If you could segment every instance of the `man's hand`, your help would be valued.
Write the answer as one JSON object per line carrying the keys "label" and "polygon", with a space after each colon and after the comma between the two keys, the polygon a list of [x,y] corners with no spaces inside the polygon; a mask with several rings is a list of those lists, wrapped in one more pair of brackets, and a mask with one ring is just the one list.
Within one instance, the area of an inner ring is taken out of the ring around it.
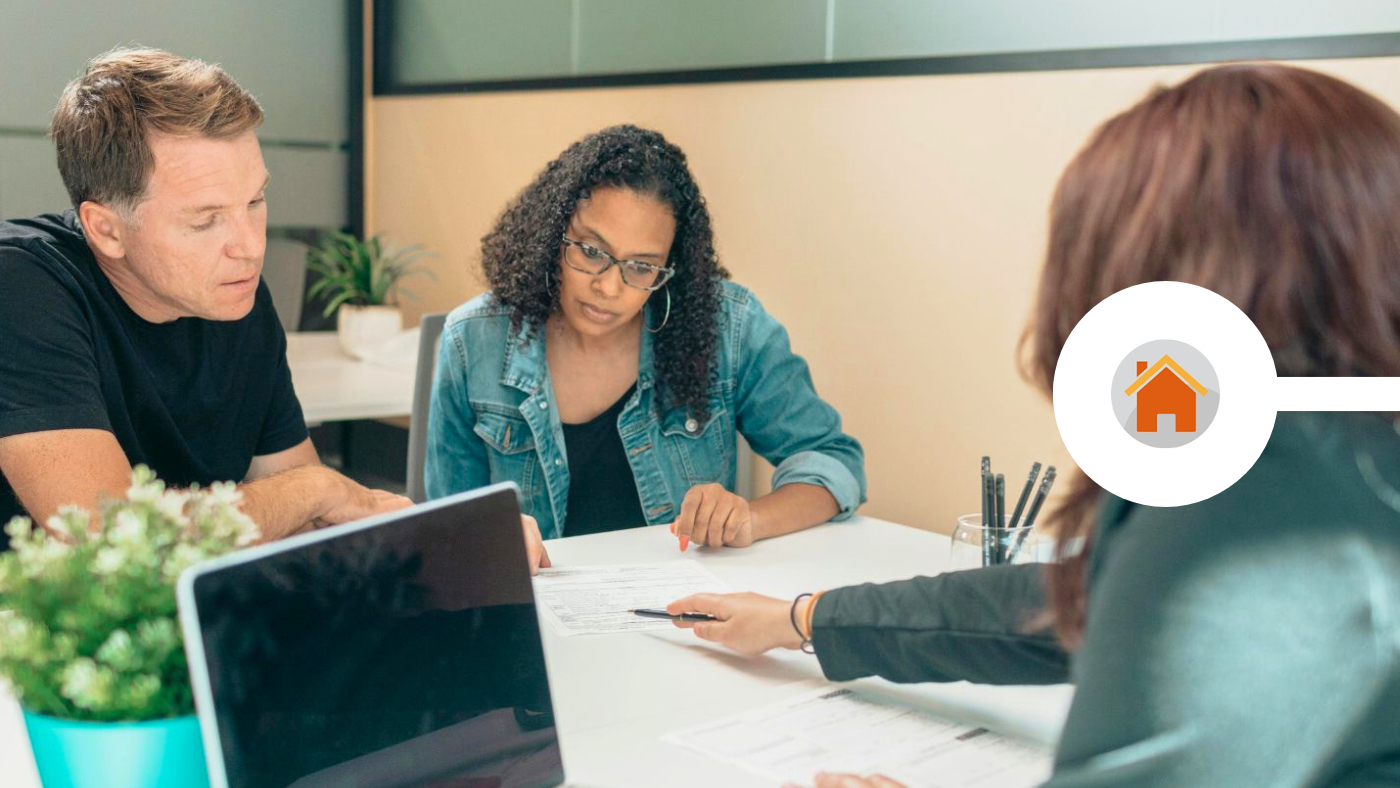
{"label": "man's hand", "polygon": [[385,491],[367,488],[332,470],[324,469],[329,473],[334,475],[339,487],[338,492],[333,492],[327,501],[327,508],[316,518],[318,525],[333,525],[362,519],[382,513],[399,510],[412,506],[413,502],[406,497]]}
{"label": "man's hand", "polygon": [[672,525],[672,532],[679,538],[682,551],[692,542],[698,545],[744,547],[754,543],[754,517],[749,501],[716,483],[693,486],[684,497],[679,515]]}
{"label": "man's hand", "polygon": [[552,563],[543,544],[542,536],[535,518],[529,515],[521,514],[522,524],[530,572],[532,576],[537,574],[539,569],[551,567]]}
{"label": "man's hand", "polygon": [[403,496],[362,486],[334,470],[318,464],[311,464],[292,468],[245,483],[239,488],[243,495],[243,511],[260,526],[263,542],[274,541],[301,532],[309,526],[314,528],[344,523],[411,506],[412,502]]}
{"label": "man's hand", "polygon": [[[792,602],[752,593],[732,594],[698,594],[672,602],[665,610],[673,615],[689,612],[710,614],[720,620],[710,622],[672,621],[678,628],[691,628],[698,637],[717,643],[745,655],[757,655],[777,647],[796,649],[801,647],[802,639],[792,625]],[[810,596],[799,603],[797,617],[801,622],[811,601]]]}

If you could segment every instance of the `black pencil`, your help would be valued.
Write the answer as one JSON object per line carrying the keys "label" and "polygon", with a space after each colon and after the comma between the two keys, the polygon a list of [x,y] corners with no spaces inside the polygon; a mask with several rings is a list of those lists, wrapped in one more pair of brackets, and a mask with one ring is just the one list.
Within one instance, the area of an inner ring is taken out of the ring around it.
{"label": "black pencil", "polygon": [[1007,533],[1005,527],[1005,479],[1003,474],[997,473],[995,477],[994,531],[997,536],[996,543],[996,557],[997,563],[1003,563],[1006,558],[1006,550],[1007,546],[1005,540]]}
{"label": "black pencil", "polygon": [[1056,470],[1054,466],[1048,466],[1045,475],[1027,516],[1025,524],[1016,536],[1015,543],[1008,558],[1008,562],[1013,562],[1021,547],[1034,525],[1037,516],[1056,477]]}
{"label": "black pencil", "polygon": [[1029,499],[1042,466],[1040,462],[1034,462],[1014,510],[1008,527],[1012,530],[1016,528],[1019,522],[1025,506]]}
{"label": "black pencil", "polygon": [[983,567],[991,565],[993,557],[990,527],[991,521],[990,501],[988,494],[988,485],[990,477],[990,456],[983,456],[981,463],[981,479],[979,493],[981,501],[981,520],[982,530],[980,535],[982,550],[982,563]]}

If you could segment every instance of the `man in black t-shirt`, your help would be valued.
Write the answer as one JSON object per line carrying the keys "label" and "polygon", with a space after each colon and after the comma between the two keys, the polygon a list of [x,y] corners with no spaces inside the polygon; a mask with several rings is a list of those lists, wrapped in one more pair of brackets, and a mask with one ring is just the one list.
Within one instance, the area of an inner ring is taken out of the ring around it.
{"label": "man in black t-shirt", "polygon": [[228,480],[239,482],[245,510],[272,540],[310,526],[348,521],[408,505],[408,499],[363,487],[320,464],[304,423],[285,357],[286,342],[261,274],[265,246],[267,174],[254,130],[263,119],[256,100],[219,68],[156,50],[133,49],[101,55],[65,90],[51,124],[60,170],[75,210],[0,224],[0,523],[25,512],[41,523],[67,503],[93,508],[102,497],[124,495],[132,465],[143,462],[174,487]]}

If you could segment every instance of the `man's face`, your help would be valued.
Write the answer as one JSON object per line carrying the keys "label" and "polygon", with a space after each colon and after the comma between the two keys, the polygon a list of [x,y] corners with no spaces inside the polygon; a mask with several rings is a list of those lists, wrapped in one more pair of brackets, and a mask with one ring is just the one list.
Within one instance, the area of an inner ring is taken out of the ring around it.
{"label": "man's face", "polygon": [[220,321],[239,320],[252,310],[265,252],[267,211],[264,193],[269,178],[255,134],[251,131],[227,140],[153,135],[149,142],[155,160],[145,199],[134,209],[133,222],[123,228],[124,265],[156,308],[174,318],[193,317]]}

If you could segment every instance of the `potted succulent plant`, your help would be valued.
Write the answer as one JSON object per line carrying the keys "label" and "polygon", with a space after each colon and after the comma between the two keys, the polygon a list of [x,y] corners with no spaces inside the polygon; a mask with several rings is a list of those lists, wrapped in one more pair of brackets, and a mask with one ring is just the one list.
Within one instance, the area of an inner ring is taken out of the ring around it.
{"label": "potted succulent plant", "polygon": [[209,785],[177,614],[175,586],[180,573],[190,565],[255,542],[258,527],[238,509],[240,494],[231,482],[183,490],[168,490],[148,468],[136,467],[126,499],[103,502],[98,518],[78,507],[66,507],[42,529],[19,517],[7,524],[13,550],[0,555],[0,674],[19,699],[42,784],[48,788],[196,788]]}
{"label": "potted succulent plant", "polygon": [[349,233],[331,232],[319,245],[308,250],[307,267],[322,277],[307,290],[307,301],[325,297],[324,316],[329,317],[338,310],[337,330],[342,348],[354,357],[364,357],[369,349],[402,331],[402,315],[397,305],[400,279],[415,273],[432,274],[414,263],[429,254],[420,244],[399,248],[387,244],[379,234],[362,241]]}

